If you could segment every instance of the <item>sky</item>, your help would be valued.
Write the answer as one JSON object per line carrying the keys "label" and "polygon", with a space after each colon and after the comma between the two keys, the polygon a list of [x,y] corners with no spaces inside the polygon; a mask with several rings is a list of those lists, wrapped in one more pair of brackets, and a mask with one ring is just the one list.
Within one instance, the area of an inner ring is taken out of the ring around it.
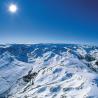
{"label": "sky", "polygon": [[[97,44],[98,46],[98,0],[0,0],[0,43],[70,43]],[[12,3],[17,5],[18,9],[16,13],[12,13],[8,11],[8,8],[11,3],[12,5]]]}

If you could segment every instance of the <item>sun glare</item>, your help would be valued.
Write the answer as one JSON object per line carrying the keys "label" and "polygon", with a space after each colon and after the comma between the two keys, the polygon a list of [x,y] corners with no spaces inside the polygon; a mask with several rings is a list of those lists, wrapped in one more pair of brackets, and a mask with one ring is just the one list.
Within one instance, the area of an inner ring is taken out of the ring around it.
{"label": "sun glare", "polygon": [[13,13],[17,12],[17,8],[18,10],[17,5],[13,4],[11,4],[10,3],[9,8],[8,10],[12,13]]}

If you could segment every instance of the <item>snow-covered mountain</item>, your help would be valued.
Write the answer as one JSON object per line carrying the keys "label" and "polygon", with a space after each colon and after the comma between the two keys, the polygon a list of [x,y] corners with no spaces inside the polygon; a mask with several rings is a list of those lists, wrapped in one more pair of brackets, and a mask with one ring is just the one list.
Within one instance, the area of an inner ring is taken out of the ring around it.
{"label": "snow-covered mountain", "polygon": [[83,45],[65,44],[36,44],[30,45],[18,44],[15,44],[11,45],[0,45],[0,98],[98,98],[98,51],[98,47],[94,46]]}

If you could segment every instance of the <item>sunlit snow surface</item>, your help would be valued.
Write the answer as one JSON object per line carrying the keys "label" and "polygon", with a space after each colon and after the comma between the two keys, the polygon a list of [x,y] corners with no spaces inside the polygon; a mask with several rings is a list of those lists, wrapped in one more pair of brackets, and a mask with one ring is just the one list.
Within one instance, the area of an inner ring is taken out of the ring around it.
{"label": "sunlit snow surface", "polygon": [[98,98],[98,51],[98,47],[93,46],[81,45],[60,44],[44,44],[24,45],[20,45],[14,44],[16,45],[1,45],[0,50],[0,98]]}

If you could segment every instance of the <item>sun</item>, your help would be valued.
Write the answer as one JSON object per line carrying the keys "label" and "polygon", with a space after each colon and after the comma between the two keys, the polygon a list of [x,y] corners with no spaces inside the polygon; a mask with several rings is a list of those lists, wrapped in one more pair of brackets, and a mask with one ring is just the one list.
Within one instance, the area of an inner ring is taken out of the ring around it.
{"label": "sun", "polygon": [[9,12],[14,13],[16,13],[18,9],[17,5],[13,4],[10,4],[8,8]]}

